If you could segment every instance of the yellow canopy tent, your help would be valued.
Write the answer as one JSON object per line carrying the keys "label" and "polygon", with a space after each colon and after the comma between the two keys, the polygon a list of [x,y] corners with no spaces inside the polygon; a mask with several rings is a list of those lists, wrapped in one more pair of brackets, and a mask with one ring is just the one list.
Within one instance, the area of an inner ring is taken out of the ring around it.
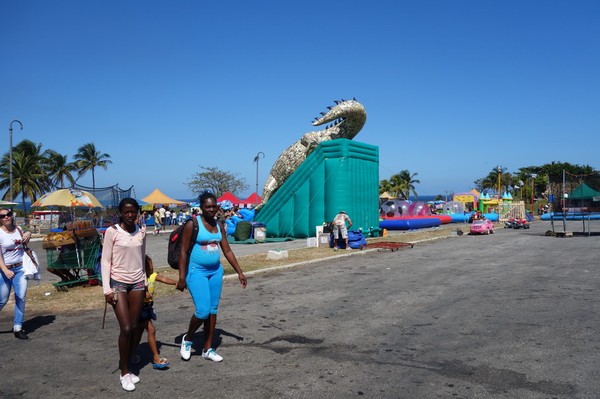
{"label": "yellow canopy tent", "polygon": [[186,204],[186,202],[177,200],[170,197],[166,195],[157,189],[153,189],[155,190],[141,200],[147,203],[154,205],[159,204],[163,204],[170,205],[168,204],[181,205]]}

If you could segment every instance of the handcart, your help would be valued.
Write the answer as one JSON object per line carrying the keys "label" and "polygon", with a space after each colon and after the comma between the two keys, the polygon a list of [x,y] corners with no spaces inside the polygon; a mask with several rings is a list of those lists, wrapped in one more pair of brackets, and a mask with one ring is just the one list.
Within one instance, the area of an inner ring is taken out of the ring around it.
{"label": "handcart", "polygon": [[100,279],[99,262],[101,243],[101,236],[95,228],[88,228],[86,229],[50,234],[44,239],[43,248],[46,249],[48,268],[63,270],[73,277],[53,284],[57,290],[68,291],[68,287],[81,284],[86,284]]}

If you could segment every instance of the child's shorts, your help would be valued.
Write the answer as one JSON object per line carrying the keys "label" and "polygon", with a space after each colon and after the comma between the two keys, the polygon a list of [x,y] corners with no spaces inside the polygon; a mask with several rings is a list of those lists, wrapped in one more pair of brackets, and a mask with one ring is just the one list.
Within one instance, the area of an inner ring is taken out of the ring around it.
{"label": "child's shorts", "polygon": [[144,321],[155,320],[157,319],[156,313],[154,311],[153,307],[153,303],[148,303],[150,304],[144,304],[140,317],[140,321]]}

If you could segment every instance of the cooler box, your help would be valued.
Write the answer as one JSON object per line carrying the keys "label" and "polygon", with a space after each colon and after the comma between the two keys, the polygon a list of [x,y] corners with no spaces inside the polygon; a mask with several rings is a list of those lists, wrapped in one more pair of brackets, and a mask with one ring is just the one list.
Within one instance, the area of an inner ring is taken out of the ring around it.
{"label": "cooler box", "polygon": [[330,247],[330,235],[332,234],[326,233],[320,233],[317,238],[318,238],[318,246],[321,247]]}
{"label": "cooler box", "polygon": [[257,222],[253,222],[252,225],[252,237],[258,242],[264,242],[266,239],[266,224]]}

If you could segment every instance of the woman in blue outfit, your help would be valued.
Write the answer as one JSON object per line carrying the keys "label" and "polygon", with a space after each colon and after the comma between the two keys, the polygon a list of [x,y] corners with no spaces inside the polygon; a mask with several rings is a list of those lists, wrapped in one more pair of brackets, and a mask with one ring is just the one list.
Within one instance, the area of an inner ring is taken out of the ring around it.
{"label": "woman in blue outfit", "polygon": [[[217,312],[222,288],[223,268],[220,262],[220,253],[219,246],[227,260],[237,273],[240,284],[244,289],[247,285],[247,281],[227,240],[225,228],[215,217],[219,208],[216,198],[212,193],[206,192],[199,197],[201,213],[197,218],[199,227],[197,239],[192,244],[193,223],[186,223],[183,230],[181,253],[179,259],[179,279],[176,288],[182,292],[187,286],[196,309],[190,321],[187,333],[183,336],[180,351],[181,358],[188,361],[191,356],[191,350],[193,335],[204,324],[204,343],[202,353],[202,358],[220,363],[223,359],[212,346],[217,317]],[[189,245],[193,246],[188,262],[187,256]]]}

